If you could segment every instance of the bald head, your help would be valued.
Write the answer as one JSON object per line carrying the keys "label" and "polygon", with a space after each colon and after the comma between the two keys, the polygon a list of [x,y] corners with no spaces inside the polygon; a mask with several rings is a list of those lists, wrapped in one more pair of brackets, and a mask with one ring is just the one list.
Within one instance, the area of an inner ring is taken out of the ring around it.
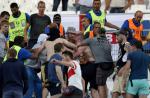
{"label": "bald head", "polygon": [[137,12],[136,10],[135,16],[135,20],[139,22],[142,20],[143,16],[143,12],[139,10]]}

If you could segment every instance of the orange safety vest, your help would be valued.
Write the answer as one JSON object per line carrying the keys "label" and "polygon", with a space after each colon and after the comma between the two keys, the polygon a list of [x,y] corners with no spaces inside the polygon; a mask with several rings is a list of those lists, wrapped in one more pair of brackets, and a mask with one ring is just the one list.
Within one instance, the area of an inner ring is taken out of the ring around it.
{"label": "orange safety vest", "polygon": [[92,39],[94,38],[94,33],[95,32],[91,31],[89,33],[89,38]]}
{"label": "orange safety vest", "polygon": [[59,26],[60,36],[64,36],[64,32],[63,25],[61,23]]}
{"label": "orange safety vest", "polygon": [[134,32],[133,36],[134,38],[140,41],[143,40],[141,38],[141,34],[143,30],[143,25],[141,23],[139,27],[135,26],[135,24],[134,24],[132,19],[130,19],[128,20],[129,24],[129,28],[134,31],[133,34]]}

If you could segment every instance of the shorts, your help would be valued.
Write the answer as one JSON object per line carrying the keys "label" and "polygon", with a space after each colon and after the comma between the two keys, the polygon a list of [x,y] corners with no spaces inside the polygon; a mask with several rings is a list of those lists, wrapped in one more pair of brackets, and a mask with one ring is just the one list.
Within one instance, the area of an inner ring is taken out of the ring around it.
{"label": "shorts", "polygon": [[101,63],[97,64],[96,75],[96,82],[98,86],[105,86],[106,84],[107,79],[114,71],[113,62],[107,62],[105,63]]}
{"label": "shorts", "polygon": [[52,96],[59,94],[61,94],[61,85],[59,83],[55,83],[49,82],[49,87],[47,88],[51,95]]}
{"label": "shorts", "polygon": [[91,63],[93,62],[89,62],[86,64],[81,64],[81,66],[82,76],[85,81],[85,82],[86,87],[89,81],[90,84],[90,88],[97,89],[96,78],[96,64]]}
{"label": "shorts", "polygon": [[135,79],[137,80],[132,80],[133,86],[131,86],[131,82],[129,79],[127,86],[126,91],[128,94],[137,95],[149,95],[150,93],[150,87],[147,79]]}

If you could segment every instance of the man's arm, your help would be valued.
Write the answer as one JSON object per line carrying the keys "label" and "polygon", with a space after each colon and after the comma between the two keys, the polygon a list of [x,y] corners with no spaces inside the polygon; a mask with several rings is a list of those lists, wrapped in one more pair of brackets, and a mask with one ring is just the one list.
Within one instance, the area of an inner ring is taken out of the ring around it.
{"label": "man's arm", "polygon": [[63,73],[61,69],[61,66],[57,65],[56,64],[56,68],[55,66],[57,76],[61,83],[62,87],[66,86],[65,85],[65,82],[63,78]]}
{"label": "man's arm", "polygon": [[72,67],[74,67],[73,63],[64,61],[61,61],[54,59],[50,62],[52,63],[62,65],[70,67],[74,68]]}
{"label": "man's arm", "polygon": [[63,41],[62,39],[62,43],[69,48],[76,49],[77,48],[76,45],[64,39]]}
{"label": "man's arm", "polygon": [[123,74],[127,73],[130,68],[131,64],[131,60],[127,60],[127,63],[123,66],[125,67],[122,67],[118,73],[118,76],[122,76]]}
{"label": "man's arm", "polygon": [[117,26],[113,24],[111,24],[111,23],[106,21],[105,23],[105,27],[106,26],[110,28],[113,28],[118,30],[121,29]]}
{"label": "man's arm", "polygon": [[123,9],[124,11],[128,9],[130,6],[131,8],[131,5],[133,1],[134,0],[128,0],[128,2]]}
{"label": "man's arm", "polygon": [[105,13],[108,9],[109,11],[111,0],[105,0]]}
{"label": "man's arm", "polygon": [[31,58],[32,59],[37,59],[42,50],[43,50],[44,46],[42,46],[40,47],[31,51],[33,51]]}
{"label": "man's arm", "polygon": [[89,45],[84,41],[81,42],[81,43],[76,46],[78,47],[85,46]]}
{"label": "man's arm", "polygon": [[28,36],[27,32],[30,26],[30,25],[31,24],[27,23],[25,28],[24,31],[24,40],[27,44],[28,40]]}

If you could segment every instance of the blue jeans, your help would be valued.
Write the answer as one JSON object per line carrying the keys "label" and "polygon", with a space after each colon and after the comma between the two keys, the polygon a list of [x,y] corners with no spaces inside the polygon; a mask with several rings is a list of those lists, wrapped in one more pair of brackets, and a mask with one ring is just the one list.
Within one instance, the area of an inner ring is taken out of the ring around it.
{"label": "blue jeans", "polygon": [[27,92],[24,96],[24,98],[32,98],[33,92],[35,94],[36,98],[42,98],[42,83],[40,79],[34,69],[30,67],[27,67],[28,79],[29,77],[28,82],[29,87]]}
{"label": "blue jeans", "polygon": [[22,91],[10,90],[8,91],[3,92],[3,98],[23,98],[23,91],[21,92]]}

